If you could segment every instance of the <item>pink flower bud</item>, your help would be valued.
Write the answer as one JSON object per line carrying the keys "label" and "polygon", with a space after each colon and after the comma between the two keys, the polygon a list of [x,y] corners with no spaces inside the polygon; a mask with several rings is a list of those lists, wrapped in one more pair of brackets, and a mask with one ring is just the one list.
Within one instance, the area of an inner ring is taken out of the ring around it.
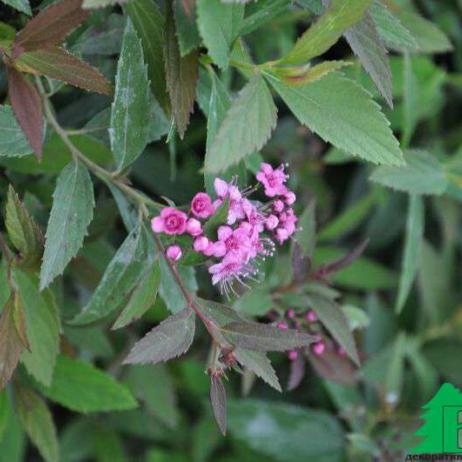
{"label": "pink flower bud", "polygon": [[324,340],[323,342],[322,340],[317,342],[312,345],[312,350],[315,355],[319,356],[323,354],[326,346]]}
{"label": "pink flower bud", "polygon": [[283,201],[278,199],[279,200],[275,200],[273,204],[273,208],[275,212],[279,213],[283,211],[285,206],[284,205]]}
{"label": "pink flower bud", "polygon": [[284,197],[286,204],[291,205],[295,203],[296,199],[296,195],[292,191],[288,191],[284,196]]}
{"label": "pink flower bud", "polygon": [[173,261],[177,261],[181,258],[182,254],[182,252],[181,248],[177,245],[172,245],[167,248],[166,253],[167,258],[168,258]]}
{"label": "pink flower bud", "polygon": [[310,322],[316,322],[318,319],[316,312],[313,310],[309,310],[305,315],[305,319]]}
{"label": "pink flower bud", "polygon": [[196,252],[203,252],[208,248],[209,244],[209,240],[207,237],[203,236],[199,237],[198,237],[194,240],[193,247]]}
{"label": "pink flower bud", "polygon": [[276,231],[276,238],[280,244],[281,244],[289,238],[289,234],[287,230],[284,228],[278,228]]}
{"label": "pink flower bud", "polygon": [[288,356],[291,361],[295,361],[298,357],[298,351],[294,350],[292,350],[288,352]]}
{"label": "pink flower bud", "polygon": [[266,225],[267,230],[272,230],[276,228],[277,227],[279,223],[279,219],[274,215],[271,215],[266,218],[265,226]]}
{"label": "pink flower bud", "polygon": [[223,180],[217,177],[214,181],[214,188],[217,195],[217,196],[222,197],[226,196],[228,192],[229,187],[227,183]]}
{"label": "pink flower bud", "polygon": [[218,258],[225,256],[227,252],[227,249],[225,243],[221,241],[218,241],[214,243],[213,248],[213,256],[217,257]]}
{"label": "pink flower bud", "polygon": [[295,316],[295,311],[293,309],[289,309],[286,314],[289,319],[293,319]]}
{"label": "pink flower bud", "polygon": [[201,234],[202,234],[202,226],[200,222],[196,219],[195,218],[191,218],[187,220],[186,228],[186,232],[192,236],[195,237]]}
{"label": "pink flower bud", "polygon": [[281,321],[276,324],[276,326],[277,328],[285,330],[289,328],[288,327],[287,323],[286,323],[282,321]]}
{"label": "pink flower bud", "polygon": [[160,233],[164,231],[164,226],[163,219],[159,216],[155,217],[151,220],[151,227],[154,233]]}

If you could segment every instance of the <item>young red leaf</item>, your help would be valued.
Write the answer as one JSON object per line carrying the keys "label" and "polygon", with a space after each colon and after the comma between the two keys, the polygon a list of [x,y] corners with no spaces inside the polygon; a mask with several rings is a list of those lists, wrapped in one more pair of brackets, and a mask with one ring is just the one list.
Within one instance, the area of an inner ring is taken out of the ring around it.
{"label": "young red leaf", "polygon": [[299,350],[297,356],[295,360],[291,362],[289,377],[287,387],[288,391],[291,391],[295,389],[300,385],[302,381],[305,376],[305,358],[303,352],[303,350]]}
{"label": "young red leaf", "polygon": [[25,52],[16,60],[16,65],[26,72],[42,75],[55,79],[60,80],[85,90],[106,94],[112,94],[112,87],[109,81],[96,69],[68,52],[62,48],[53,46],[44,48],[36,51]]}
{"label": "young red leaf", "polygon": [[227,423],[226,395],[226,391],[221,378],[215,376],[211,376],[210,399],[214,416],[219,428],[223,435],[226,435]]}
{"label": "young red leaf", "polygon": [[13,45],[13,59],[17,58],[22,52],[36,50],[61,43],[71,31],[81,24],[87,17],[89,13],[81,8],[82,0],[64,0],[45,9],[29,21],[26,25],[17,35]]}
{"label": "young red leaf", "polygon": [[23,348],[23,343],[17,329],[15,319],[15,306],[14,295],[11,295],[10,298],[4,307],[0,317],[0,390],[2,390],[9,381],[13,373],[17,366],[21,352]]}
{"label": "young red leaf", "polygon": [[196,86],[198,78],[198,55],[196,51],[192,51],[187,55],[182,57],[180,53],[171,6],[169,6],[166,22],[165,62],[166,70],[167,89],[169,94],[172,112],[180,138],[183,138],[184,134],[189,123],[190,116],[194,109],[194,104],[196,93]]}
{"label": "young red leaf", "polygon": [[14,68],[7,66],[9,96],[14,113],[19,124],[37,157],[41,160],[44,135],[44,124],[42,103],[40,95],[35,85]]}

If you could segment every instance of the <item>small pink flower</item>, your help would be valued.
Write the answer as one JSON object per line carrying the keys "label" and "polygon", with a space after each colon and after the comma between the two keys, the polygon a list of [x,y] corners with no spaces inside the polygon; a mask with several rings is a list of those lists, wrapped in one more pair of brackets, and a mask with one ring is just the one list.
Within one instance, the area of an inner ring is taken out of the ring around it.
{"label": "small pink flower", "polygon": [[234,257],[233,255],[226,255],[221,262],[211,266],[209,269],[209,273],[212,274],[212,282],[214,285],[218,283],[226,283],[232,280],[239,275],[242,269],[242,265],[239,259]]}
{"label": "small pink flower", "polygon": [[[217,195],[221,201],[228,197],[229,199],[229,208],[228,215],[227,224],[231,225],[245,217],[245,213],[243,209],[243,200],[242,195],[238,188],[234,184],[229,184],[217,177],[214,182],[214,187]],[[216,200],[213,205],[218,204]],[[222,202],[218,203],[221,205]]]}
{"label": "small pink flower", "polygon": [[166,250],[166,257],[173,261],[177,261],[181,258],[182,254],[182,252],[181,248],[177,245],[170,245]]}
{"label": "small pink flower", "polygon": [[167,207],[162,210],[160,215],[152,219],[151,224],[152,230],[157,233],[163,232],[169,235],[173,235],[182,234],[185,232],[186,228],[187,215],[183,212],[176,209],[172,207]]}
{"label": "small pink flower", "polygon": [[283,184],[286,182],[288,176],[284,172],[284,166],[282,165],[276,169],[273,169],[271,165],[264,162],[261,166],[261,170],[257,173],[256,177],[259,182],[264,185],[265,190],[265,194],[269,197],[274,197],[280,195],[285,195],[287,191],[287,187]]}
{"label": "small pink flower", "polygon": [[326,346],[324,341],[322,340],[320,340],[312,345],[311,347],[314,354],[318,356],[322,355],[324,353]]}
{"label": "small pink flower", "polygon": [[203,252],[208,248],[209,244],[209,240],[208,238],[204,236],[199,236],[201,237],[198,237],[194,240],[193,247],[196,252]]}
{"label": "small pink flower", "polygon": [[198,220],[194,218],[190,218],[187,222],[186,227],[186,232],[189,234],[194,237],[198,236],[202,234],[202,226],[201,224]]}
{"label": "small pink flower", "polygon": [[289,309],[286,314],[289,319],[293,319],[295,316],[295,311],[293,309]]}
{"label": "small pink flower", "polygon": [[226,253],[233,253],[237,257],[242,259],[243,263],[247,261],[251,243],[247,231],[242,228],[233,229],[229,226],[220,226],[218,229],[218,239],[217,246],[219,242]]}
{"label": "small pink flower", "polygon": [[287,205],[292,205],[294,204],[296,200],[296,196],[295,193],[291,191],[286,191],[288,192],[284,195],[284,199]]}
{"label": "small pink flower", "polygon": [[276,326],[277,328],[285,330],[288,329],[288,326],[286,322],[282,321],[281,321],[276,324]]}
{"label": "small pink flower", "polygon": [[191,203],[191,210],[193,214],[197,217],[205,219],[212,215],[214,212],[214,208],[210,196],[204,192],[200,192],[195,195]]}
{"label": "small pink flower", "polygon": [[267,229],[269,230],[273,230],[277,227],[279,223],[279,219],[274,215],[271,215],[267,217],[265,223]]}
{"label": "small pink flower", "polygon": [[288,356],[289,360],[294,361],[298,358],[298,352],[295,350],[291,350],[290,352],[289,350]]}
{"label": "small pink flower", "polygon": [[316,312],[314,310],[310,310],[306,313],[305,318],[306,320],[310,322],[316,322],[318,319]]}
{"label": "small pink flower", "polygon": [[225,243],[221,241],[218,241],[214,243],[213,248],[213,256],[220,258],[225,256],[227,252],[227,249]]}

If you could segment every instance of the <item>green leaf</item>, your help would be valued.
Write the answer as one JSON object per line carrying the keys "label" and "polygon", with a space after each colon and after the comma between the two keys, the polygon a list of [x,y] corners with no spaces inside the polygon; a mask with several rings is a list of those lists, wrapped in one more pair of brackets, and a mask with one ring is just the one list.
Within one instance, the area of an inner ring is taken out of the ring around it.
{"label": "green leaf", "polygon": [[0,442],[2,441],[8,418],[8,398],[6,392],[7,391],[0,391]]}
{"label": "green leaf", "polygon": [[98,8],[102,8],[107,6],[114,5],[121,3],[125,3],[123,2],[127,0],[83,0],[82,7],[82,8],[87,9]]}
{"label": "green leaf", "polygon": [[[173,428],[177,426],[180,417],[176,400],[175,387],[171,376],[167,368],[164,364],[157,364],[149,367],[139,366],[131,366],[128,371],[126,382],[136,398],[145,404],[147,410],[169,427]],[[147,386],[147,384],[155,384],[155,386]]]}
{"label": "green leaf", "polygon": [[278,62],[285,65],[304,64],[314,57],[321,55],[337,42],[344,32],[360,20],[366,10],[371,4],[372,0],[332,0],[328,8],[325,12],[298,40],[290,52]]}
{"label": "green leaf", "polygon": [[22,352],[21,359],[27,370],[36,380],[45,385],[49,385],[52,379],[54,369],[57,355],[59,351],[60,331],[60,321],[58,308],[53,293],[48,289],[39,292],[39,279],[32,274],[16,270],[14,273],[14,279],[17,286],[23,303],[25,316],[26,329],[28,342],[30,346],[30,351],[26,350]]}
{"label": "green leaf", "polygon": [[239,363],[253,372],[273,388],[282,393],[282,390],[278,378],[272,366],[270,361],[264,353],[240,348],[234,349],[234,354]]}
{"label": "green leaf", "polygon": [[369,178],[373,181],[387,187],[412,194],[423,194],[440,195],[444,193],[448,184],[447,178],[443,168],[437,159],[426,151],[418,150],[407,150],[405,158],[407,164],[403,167],[383,166],[378,167]]}
{"label": "green leaf", "polygon": [[[72,160],[72,156],[69,149],[58,135],[52,134],[47,140],[43,149],[43,158],[40,162],[32,155],[19,158],[0,158],[0,163],[8,169],[22,173],[32,174],[49,173],[60,173]],[[99,164],[103,165],[112,161],[112,155],[109,149],[100,141],[87,135],[76,135],[69,138],[75,146],[91,160]]]}
{"label": "green leaf", "polygon": [[393,165],[403,165],[403,159],[399,144],[389,127],[389,123],[378,106],[361,86],[337,73],[333,72],[319,80],[301,87],[288,87],[275,78],[271,78],[270,82],[300,122],[315,132],[325,140],[337,147],[373,163]]}
{"label": "green leaf", "polygon": [[146,115],[150,110],[150,93],[147,75],[147,67],[144,62],[142,46],[131,20],[127,19],[116,76],[116,86],[114,100],[112,106],[110,135],[112,150],[117,163],[118,170],[122,171],[137,159],[144,149],[148,140],[148,124],[145,123]]}
{"label": "green leaf", "polygon": [[40,229],[24,205],[21,201],[11,185],[8,190],[8,197],[5,214],[5,224],[9,238],[21,255],[21,264],[24,266],[32,266],[39,261],[43,250],[43,237]]}
{"label": "green leaf", "polygon": [[393,108],[392,93],[392,76],[387,51],[379,36],[373,19],[370,13],[366,12],[362,19],[351,28],[345,32],[345,37],[353,51],[358,57],[360,62],[372,79],[389,106]]}
{"label": "green leaf", "polygon": [[144,58],[148,68],[148,75],[155,98],[160,104],[165,111],[168,106],[168,100],[166,92],[166,83],[164,59],[164,46],[165,42],[164,31],[165,26],[164,19],[159,10],[158,6],[154,0],[132,0],[123,6],[124,11],[128,14],[141,40],[144,53]]}
{"label": "green leaf", "polygon": [[424,204],[420,196],[412,195],[409,198],[409,208],[407,218],[405,242],[397,301],[396,302],[396,311],[399,313],[403,308],[412,286],[415,279],[420,261],[420,256],[424,230]]}
{"label": "green leaf", "polygon": [[401,141],[403,146],[408,146],[412,138],[412,136],[419,121],[419,110],[418,108],[421,102],[418,94],[422,91],[417,80],[413,67],[412,60],[408,52],[404,54],[403,77],[403,100],[402,123],[402,137]]}
{"label": "green leaf", "polygon": [[359,366],[359,359],[357,350],[352,333],[349,326],[348,320],[340,306],[328,298],[319,295],[311,294],[308,297],[309,301],[309,305],[316,313],[320,321],[331,334],[338,343],[355,363]]}
{"label": "green leaf", "polygon": [[30,389],[20,388],[17,394],[18,398],[18,411],[20,420],[27,434],[33,443],[38,449],[41,455],[46,462],[59,462],[59,444],[57,438],[57,434],[51,413],[44,401],[35,393]]}
{"label": "green leaf", "polygon": [[126,306],[117,319],[112,328],[114,329],[118,329],[126,326],[138,319],[155,303],[160,283],[160,268],[159,263],[157,260],[136,287],[130,297]]}
{"label": "green leaf", "polygon": [[0,157],[22,157],[32,153],[32,149],[17,121],[10,106],[6,105],[0,105]]}
{"label": "green leaf", "polygon": [[290,6],[290,0],[259,0],[261,1],[247,3],[245,9],[245,18],[243,19],[239,35],[242,36],[249,34],[259,28],[263,25],[271,21],[278,16],[284,14]]}
{"label": "green leaf", "polygon": [[88,362],[63,356],[58,356],[54,376],[50,387],[40,387],[40,391],[48,398],[71,410],[82,413],[111,411],[133,409],[137,404],[130,392],[125,386],[119,383],[110,375],[96,368]]}
{"label": "green leaf", "polygon": [[404,26],[416,40],[419,52],[428,53],[444,53],[452,50],[453,48],[447,36],[432,22],[415,13],[403,10],[396,15]]}
{"label": "green leaf", "polygon": [[228,66],[231,46],[239,34],[244,14],[244,5],[239,3],[224,3],[219,0],[198,0],[197,4],[198,22],[198,27],[204,43],[208,50],[209,55],[218,66],[224,69]]}
{"label": "green leaf", "polygon": [[130,353],[124,361],[124,364],[155,364],[162,361],[166,361],[181,355],[185,353],[190,347],[194,338],[195,326],[195,314],[190,308],[186,308],[178,313],[170,316],[149,332],[148,334],[135,344]]}
{"label": "green leaf", "polygon": [[17,412],[13,408],[13,404],[10,399],[5,401],[7,417],[6,427],[2,438],[0,438],[0,462],[23,462],[25,458],[25,439],[22,427],[17,416]]}
{"label": "green leaf", "polygon": [[29,2],[28,0],[0,0],[4,3],[14,8],[19,11],[24,13],[28,15],[32,14]]}
{"label": "green leaf", "polygon": [[69,262],[76,254],[82,245],[89,224],[93,218],[94,198],[93,185],[88,171],[84,165],[78,161],[72,161],[59,175],[53,197],[53,204],[47,228],[45,248],[40,276],[40,288],[42,289],[48,286],[56,277],[62,273]]}
{"label": "green leaf", "polygon": [[91,323],[107,316],[119,308],[141,280],[146,273],[147,268],[151,266],[154,256],[154,252],[152,248],[151,238],[145,228],[138,226],[129,234],[110,262],[102,278],[89,302],[79,314],[72,320],[72,324],[78,325]]}
{"label": "green leaf", "polygon": [[277,110],[268,87],[260,75],[256,75],[241,91],[230,107],[213,141],[204,167],[206,172],[215,173],[225,170],[259,149],[266,143],[276,125],[277,115]]}
{"label": "green leaf", "polygon": [[273,308],[273,304],[268,287],[258,286],[249,290],[248,290],[236,300],[234,306],[236,310],[250,316],[264,316]]}
{"label": "green leaf", "polygon": [[355,229],[366,217],[372,208],[377,202],[378,198],[377,194],[371,192],[346,209],[320,230],[318,237],[319,241],[323,241],[336,239],[340,237],[344,234]]}
{"label": "green leaf", "polygon": [[410,32],[392,12],[380,1],[375,0],[372,4],[369,10],[372,16],[378,32],[380,36],[387,46],[395,50],[417,50],[418,47],[417,42]]}
{"label": "green leaf", "polygon": [[258,351],[285,351],[298,348],[306,347],[315,341],[315,337],[308,334],[291,329],[284,330],[270,325],[248,322],[244,322],[234,321],[222,327],[221,329],[224,336],[232,345],[243,348]]}
{"label": "green leaf", "polygon": [[231,434],[239,443],[243,443],[258,453],[280,462],[340,462],[344,460],[344,447],[345,443],[342,427],[334,417],[325,412],[279,402],[269,402],[248,399],[231,401],[228,407],[229,430]]}
{"label": "green leaf", "polygon": [[174,0],[174,5],[175,19],[177,30],[178,40],[181,56],[184,56],[193,50],[199,47],[201,43],[201,37],[200,37],[196,22],[197,16],[195,3],[188,3],[181,0]]}
{"label": "green leaf", "polygon": [[[342,286],[352,288],[367,290],[372,290],[390,288],[396,287],[397,281],[397,275],[385,267],[365,257],[360,257],[354,261],[351,265],[335,273],[332,277],[333,281]],[[314,257],[314,264],[324,263],[336,260],[347,252],[333,247],[318,247],[315,252]]]}
{"label": "green leaf", "polygon": [[[185,299],[183,294],[179,288],[164,258],[160,259],[161,280],[159,289],[159,293],[164,301],[168,309],[173,313],[177,313],[183,309],[185,305]],[[195,271],[193,267],[179,266],[178,268],[178,272],[186,288],[191,292],[197,291],[198,287],[195,276]]]}
{"label": "green leaf", "polygon": [[224,437],[226,435],[227,427],[227,405],[226,390],[222,381],[222,377],[218,376],[211,375],[210,400],[214,417],[219,428]]}
{"label": "green leaf", "polygon": [[299,245],[303,252],[303,256],[311,258],[313,254],[316,242],[316,227],[315,206],[315,202],[311,201],[304,211],[300,217],[299,222],[300,231],[297,232],[296,237],[296,241]]}
{"label": "green leaf", "polygon": [[176,34],[172,8],[170,1],[167,5],[167,14],[165,30],[165,62],[167,89],[169,94],[171,109],[180,138],[183,138],[190,119],[190,115],[194,109],[194,103],[196,95],[196,86],[198,78],[198,56],[197,51],[193,51],[185,56],[181,56],[178,42]]}
{"label": "green leaf", "polygon": [[[207,131],[206,150],[204,164],[208,166],[211,147],[218,131],[231,104],[231,100],[227,90],[222,82],[211,68],[209,69],[210,93],[207,103]],[[246,175],[246,169],[241,162],[237,165],[232,166],[225,171],[219,174],[220,178],[226,181],[230,181],[233,177],[237,176],[239,186],[241,181],[246,185],[245,181]],[[207,192],[213,196],[215,194],[213,184],[217,174],[211,174],[205,171],[204,176],[205,184]]]}
{"label": "green leaf", "polygon": [[462,342],[454,338],[442,338],[431,341],[425,344],[422,350],[423,354],[438,371],[443,377],[455,384],[458,385],[462,384],[462,371],[457,365],[462,353]]}

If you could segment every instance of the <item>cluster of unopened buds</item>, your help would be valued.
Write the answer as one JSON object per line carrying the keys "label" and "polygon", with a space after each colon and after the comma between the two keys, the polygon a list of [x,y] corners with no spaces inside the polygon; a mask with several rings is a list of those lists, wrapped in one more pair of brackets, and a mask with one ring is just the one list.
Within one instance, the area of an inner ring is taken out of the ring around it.
{"label": "cluster of unopened buds", "polygon": [[[345,356],[345,350],[339,346],[336,346],[334,342],[327,339],[320,335],[316,328],[318,325],[319,320],[315,310],[310,309],[302,313],[298,313],[293,309],[288,309],[285,313],[283,318],[276,322],[276,327],[283,329],[287,329],[291,328],[298,329],[302,328],[314,334],[318,339],[312,344],[310,346],[311,353],[317,356],[322,356],[327,351],[335,351],[341,356]],[[292,361],[296,361],[299,355],[299,350],[292,350],[288,352],[288,358]]]}
{"label": "cluster of unopened buds", "polygon": [[[192,237],[192,250],[215,261],[209,268],[213,284],[218,284],[225,293],[233,289],[232,284],[236,280],[244,284],[245,278],[252,278],[258,271],[259,262],[274,253],[275,241],[282,244],[297,231],[297,218],[292,207],[296,199],[295,194],[286,187],[287,177],[284,164],[275,169],[267,163],[263,163],[256,177],[268,200],[264,204],[248,199],[252,190],[240,191],[234,181],[228,183],[221,179],[215,179],[214,187],[217,198],[213,200],[207,193],[201,192],[195,195],[191,203],[189,212],[185,212],[174,207],[165,207],[158,216],[154,217],[151,224],[154,232],[174,236],[186,234]],[[225,204],[227,208],[227,215],[218,227],[214,236],[206,235],[204,226]],[[186,250],[177,242],[167,246],[166,257],[174,261],[179,261]]]}

